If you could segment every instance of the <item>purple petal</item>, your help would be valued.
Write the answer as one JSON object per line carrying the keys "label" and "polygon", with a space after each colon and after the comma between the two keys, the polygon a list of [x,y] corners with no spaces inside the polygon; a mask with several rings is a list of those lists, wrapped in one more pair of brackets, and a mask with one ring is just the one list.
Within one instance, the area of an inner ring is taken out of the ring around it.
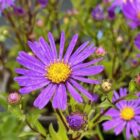
{"label": "purple petal", "polygon": [[112,108],[108,110],[105,115],[113,117],[119,117],[120,113],[119,111],[113,108]]}
{"label": "purple petal", "polygon": [[69,82],[68,81],[66,85],[68,90],[72,96],[76,101],[80,103],[84,101],[83,100],[81,96]]}
{"label": "purple petal", "polygon": [[78,38],[78,34],[75,34],[72,39],[69,45],[65,55],[64,57],[64,61],[67,62],[68,62],[70,55],[71,55],[74,48],[76,44]]}
{"label": "purple petal", "polygon": [[126,136],[129,140],[131,136],[130,127],[130,122],[127,122],[126,129]]}
{"label": "purple petal", "polygon": [[45,74],[44,72],[42,73],[36,72],[38,71],[29,70],[21,68],[16,68],[15,71],[16,73],[28,76],[38,77],[42,77],[46,75]]}
{"label": "purple petal", "polygon": [[65,110],[67,106],[67,97],[66,88],[64,84],[60,84],[58,87],[58,88],[55,95],[54,94],[53,102],[52,103],[54,108],[56,108],[60,109]]}
{"label": "purple petal", "polygon": [[55,59],[57,59],[57,52],[55,43],[53,35],[49,32],[48,34],[48,38],[50,43],[51,48],[53,57]]}
{"label": "purple petal", "polygon": [[95,45],[93,44],[90,45],[83,50],[80,54],[74,57],[73,56],[73,60],[72,58],[70,62],[72,65],[73,66],[77,64],[80,63],[86,59],[95,52],[96,48],[97,47],[92,47]]}
{"label": "purple petal", "polygon": [[92,101],[94,101],[94,99],[92,95],[84,88],[74,80],[71,79],[70,82],[82,93]]}
{"label": "purple petal", "polygon": [[99,59],[95,59],[89,62],[85,63],[78,64],[73,66],[72,69],[73,70],[75,70],[87,67],[96,63],[102,60],[104,58],[97,58]]}
{"label": "purple petal", "polygon": [[30,93],[30,92],[41,88],[49,84],[50,82],[48,80],[47,82],[43,82],[40,84],[38,84],[26,87],[21,88],[19,91],[21,94],[25,94]]}
{"label": "purple petal", "polygon": [[72,75],[87,76],[94,75],[101,73],[104,69],[104,67],[100,65],[98,66],[92,66],[87,68],[79,69],[81,70],[76,70],[72,72]]}
{"label": "purple petal", "polygon": [[43,37],[40,37],[39,42],[40,40],[40,47],[41,45],[43,52],[44,50],[44,53],[48,60],[53,60],[53,58],[50,46],[49,45],[44,39]]}
{"label": "purple petal", "polygon": [[136,47],[140,50],[140,32],[135,38],[134,43]]}
{"label": "purple petal", "polygon": [[112,120],[106,121],[107,122],[103,123],[103,127],[105,131],[106,131],[110,130],[114,128],[121,123],[122,120],[119,118],[117,118]]}
{"label": "purple petal", "polygon": [[46,65],[48,65],[49,60],[48,59],[46,56],[46,53],[43,52],[45,51],[43,51],[41,46],[40,43],[36,42],[33,42],[33,43],[30,41],[28,41],[28,44],[31,49],[36,56]]}
{"label": "purple petal", "polygon": [[43,63],[33,56],[30,55],[23,51],[20,51],[19,54],[19,56],[22,60],[31,62],[33,64],[38,66],[42,68],[42,67],[46,67],[45,66]]}
{"label": "purple petal", "polygon": [[44,108],[48,103],[52,97],[57,87],[56,85],[49,84],[48,87],[41,91],[41,92],[34,102],[34,106],[40,109]]}
{"label": "purple petal", "polygon": [[77,56],[77,54],[78,56],[80,52],[81,54],[81,50],[82,52],[84,48],[85,50],[85,46],[86,48],[89,43],[89,41],[86,42],[84,42],[72,55],[70,59],[70,63],[71,61],[71,60]]}
{"label": "purple petal", "polygon": [[72,78],[86,83],[95,84],[99,84],[101,83],[97,80],[86,78],[78,76],[72,76]]}
{"label": "purple petal", "polygon": [[114,130],[115,134],[118,135],[122,132],[126,124],[126,121],[121,120],[123,121],[119,124],[118,123],[118,127],[117,125],[116,128]]}
{"label": "purple petal", "polygon": [[15,77],[14,80],[17,81],[20,86],[30,86],[40,84],[44,82],[45,83],[49,82],[48,81],[46,78],[42,77],[36,78],[35,76],[34,78],[32,77],[21,76],[19,77]]}
{"label": "purple petal", "polygon": [[16,61],[17,59],[17,63],[18,62],[25,67],[34,71],[37,71],[39,73],[45,73],[45,67],[42,67],[42,68],[34,64],[29,62],[30,61],[25,61],[19,57],[17,57]]}
{"label": "purple petal", "polygon": [[138,137],[139,133],[137,127],[138,129],[138,126],[136,122],[137,121],[132,120],[130,123],[131,130],[132,132],[134,137]]}
{"label": "purple petal", "polygon": [[61,34],[60,44],[59,53],[59,59],[61,60],[63,56],[64,49],[65,41],[65,33],[63,31]]}

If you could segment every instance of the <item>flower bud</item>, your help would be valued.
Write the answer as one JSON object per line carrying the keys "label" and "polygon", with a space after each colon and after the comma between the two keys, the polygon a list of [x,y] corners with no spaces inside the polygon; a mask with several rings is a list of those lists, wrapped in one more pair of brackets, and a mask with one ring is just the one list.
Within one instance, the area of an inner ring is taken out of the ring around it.
{"label": "flower bud", "polygon": [[105,55],[106,53],[105,49],[102,47],[98,47],[100,48],[97,48],[95,52],[96,56],[101,57]]}
{"label": "flower bud", "polygon": [[105,92],[109,92],[112,88],[112,81],[108,79],[106,80],[104,80],[101,85],[102,90]]}
{"label": "flower bud", "polygon": [[19,103],[21,99],[21,95],[16,92],[12,93],[11,92],[8,96],[8,103],[11,104],[18,104]]}
{"label": "flower bud", "polygon": [[86,115],[81,113],[73,113],[70,115],[66,117],[68,118],[66,118],[70,128],[73,130],[76,130],[77,131],[83,128],[84,128],[85,125],[87,121],[86,122],[87,118],[86,120]]}

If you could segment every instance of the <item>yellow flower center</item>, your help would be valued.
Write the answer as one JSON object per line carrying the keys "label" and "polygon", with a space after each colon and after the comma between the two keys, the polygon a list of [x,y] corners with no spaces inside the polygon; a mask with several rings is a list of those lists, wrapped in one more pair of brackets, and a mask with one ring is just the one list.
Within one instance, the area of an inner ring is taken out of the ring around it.
{"label": "yellow flower center", "polygon": [[56,84],[63,82],[65,82],[69,77],[71,73],[71,70],[69,65],[63,62],[56,62],[51,64],[46,68],[47,72],[46,77],[54,83],[58,83]]}
{"label": "yellow flower center", "polygon": [[120,113],[122,119],[126,120],[127,121],[128,121],[134,118],[135,113],[133,108],[131,107],[126,107],[122,109]]}

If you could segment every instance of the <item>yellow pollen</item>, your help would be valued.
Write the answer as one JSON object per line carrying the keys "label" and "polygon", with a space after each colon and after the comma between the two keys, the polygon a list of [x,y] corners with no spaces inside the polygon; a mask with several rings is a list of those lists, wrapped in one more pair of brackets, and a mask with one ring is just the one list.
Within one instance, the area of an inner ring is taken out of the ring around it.
{"label": "yellow pollen", "polygon": [[121,118],[127,121],[128,121],[134,118],[135,113],[133,108],[131,107],[125,107],[121,110],[120,114]]}
{"label": "yellow pollen", "polygon": [[51,64],[46,68],[47,72],[46,77],[54,83],[58,83],[56,84],[63,82],[65,82],[69,77],[71,73],[71,70],[69,65],[63,62],[56,62]]}

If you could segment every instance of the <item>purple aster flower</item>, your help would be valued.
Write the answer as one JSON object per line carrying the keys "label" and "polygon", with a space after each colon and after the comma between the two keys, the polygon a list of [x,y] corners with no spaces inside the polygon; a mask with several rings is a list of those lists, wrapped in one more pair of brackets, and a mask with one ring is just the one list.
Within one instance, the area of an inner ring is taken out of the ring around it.
{"label": "purple aster flower", "polygon": [[48,3],[48,0],[38,0],[38,1],[41,5],[42,7],[46,7]]}
{"label": "purple aster flower", "polygon": [[135,38],[134,43],[136,47],[140,50],[140,32]]}
{"label": "purple aster flower", "polygon": [[66,117],[68,118],[66,118],[70,128],[73,130],[77,130],[77,131],[83,128],[85,125],[87,121],[86,122],[87,118],[86,120],[86,115],[85,114],[77,113],[73,113],[70,115]]}
{"label": "purple aster flower", "polygon": [[103,59],[101,58],[95,59],[89,62],[83,62],[96,51],[96,47],[88,42],[83,43],[76,51],[73,51],[77,41],[78,35],[74,35],[67,49],[65,55],[64,53],[65,37],[64,32],[61,32],[60,45],[59,54],[57,51],[54,39],[52,34],[48,32],[48,38],[50,45],[41,37],[37,43],[37,41],[33,42],[28,42],[29,46],[33,52],[35,56],[31,56],[27,53],[23,51],[19,52],[19,56],[17,58],[18,62],[26,68],[20,68],[16,69],[16,73],[24,75],[16,78],[15,79],[23,88],[20,89],[20,93],[26,94],[38,89],[43,88],[41,92],[37,98],[34,102],[34,106],[35,106],[41,109],[52,99],[52,104],[54,108],[66,109],[67,103],[67,90],[75,100],[80,103],[84,101],[78,91],[86,96],[91,100],[95,98],[83,87],[76,81],[78,81],[93,84],[99,84],[100,82],[91,78],[87,78],[87,76],[92,76],[100,73],[103,71],[104,67],[100,65],[98,66],[92,66],[96,63]]}
{"label": "purple aster flower", "polygon": [[14,13],[18,16],[24,16],[25,14],[25,10],[24,9],[20,7],[14,6],[13,9],[14,9]]}
{"label": "purple aster flower", "polygon": [[92,11],[92,17],[96,20],[103,20],[104,18],[104,12],[101,6],[99,5],[95,7]]}
{"label": "purple aster flower", "polygon": [[126,0],[128,1],[124,3],[123,6],[123,10],[124,16],[131,22],[128,23],[131,28],[135,28],[139,26],[140,26],[140,1],[138,0]]}
{"label": "purple aster flower", "polygon": [[13,5],[14,4],[14,0],[0,0],[0,12],[9,7]]}
{"label": "purple aster flower", "polygon": [[[118,135],[125,129],[126,129],[126,135],[127,139],[130,139],[131,135],[131,133],[134,137],[138,137],[139,136],[140,128],[140,124],[139,126],[140,120],[140,114],[139,107],[140,109],[140,104],[139,100],[125,101],[127,100],[122,100],[116,104],[116,108],[110,108],[106,114],[106,115],[111,117],[112,119],[103,123],[104,130],[107,131],[113,129],[115,134]],[[118,100],[118,99],[127,95],[127,90],[122,88],[121,88],[118,94],[115,90],[114,95],[113,101]]]}

